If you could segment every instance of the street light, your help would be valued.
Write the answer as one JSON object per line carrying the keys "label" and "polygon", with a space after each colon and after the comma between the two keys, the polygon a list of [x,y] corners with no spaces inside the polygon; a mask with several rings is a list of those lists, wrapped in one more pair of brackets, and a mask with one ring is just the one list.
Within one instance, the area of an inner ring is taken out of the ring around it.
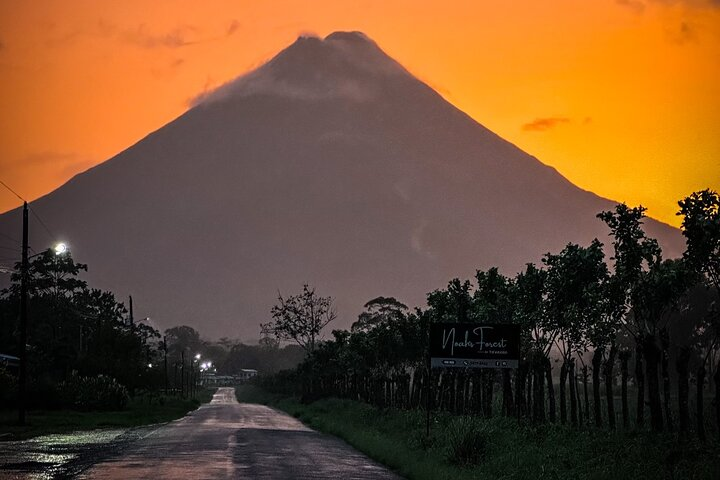
{"label": "street light", "polygon": [[[29,260],[42,254],[43,252],[30,256],[27,255],[28,247],[28,214],[27,203],[24,203],[23,210],[23,236],[20,277],[20,340],[20,347],[19,351],[20,363],[18,383],[18,397],[19,401],[18,416],[19,424],[24,426],[26,415],[26,394],[27,372],[27,312],[28,290]],[[53,249],[56,256],[63,254],[68,251],[66,243],[57,243]]]}

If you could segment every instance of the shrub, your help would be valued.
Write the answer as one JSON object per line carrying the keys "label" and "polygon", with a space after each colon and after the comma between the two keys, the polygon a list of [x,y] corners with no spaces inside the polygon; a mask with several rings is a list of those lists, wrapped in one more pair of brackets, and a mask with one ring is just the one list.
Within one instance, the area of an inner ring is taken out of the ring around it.
{"label": "shrub", "polygon": [[480,463],[487,453],[488,445],[488,434],[481,420],[467,416],[454,418],[447,430],[446,449],[446,460],[453,465],[464,466],[476,465]]}
{"label": "shrub", "polygon": [[82,410],[120,410],[126,407],[129,400],[128,390],[114,378],[103,375],[99,375],[91,377],[83,377],[78,375],[74,372],[69,380],[61,383],[58,388],[60,396],[66,404],[68,406]]}
{"label": "shrub", "polygon": [[7,406],[15,406],[17,395],[17,382],[16,377],[9,372],[0,364],[0,405],[4,407]]}

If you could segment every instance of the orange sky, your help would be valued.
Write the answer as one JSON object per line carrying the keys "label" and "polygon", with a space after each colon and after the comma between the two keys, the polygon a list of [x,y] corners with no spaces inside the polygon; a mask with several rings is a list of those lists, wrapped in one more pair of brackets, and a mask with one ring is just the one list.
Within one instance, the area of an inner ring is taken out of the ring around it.
{"label": "orange sky", "polygon": [[[555,168],[577,185],[612,199],[648,206],[650,215],[678,226],[676,201],[694,190],[720,185],[720,0],[593,0],[351,1],[329,0],[271,1],[209,0],[199,1],[0,0],[0,178],[30,200],[49,192],[79,172],[114,155],[187,110],[189,99],[261,64],[303,33],[327,34],[336,30],[362,30],[407,68],[479,122]],[[0,189],[0,212],[18,206],[18,199]]]}

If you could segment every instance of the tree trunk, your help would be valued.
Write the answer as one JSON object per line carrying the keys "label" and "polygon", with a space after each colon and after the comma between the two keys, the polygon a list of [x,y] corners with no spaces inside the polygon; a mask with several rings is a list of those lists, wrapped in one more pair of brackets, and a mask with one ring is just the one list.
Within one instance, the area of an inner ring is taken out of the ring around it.
{"label": "tree trunk", "polygon": [[622,407],[623,427],[626,431],[629,427],[629,416],[628,393],[628,364],[631,354],[629,350],[624,350],[620,352],[621,370],[621,401]]}
{"label": "tree trunk", "polygon": [[606,394],[608,418],[608,424],[611,429],[615,429],[616,424],[615,417],[615,407],[614,402],[613,381],[614,378],[613,373],[617,348],[613,341],[607,359],[604,366],[605,388]]}
{"label": "tree trunk", "polygon": [[534,422],[544,422],[544,404],[543,397],[544,393],[543,388],[543,373],[537,359],[534,359],[533,364],[533,418]]}
{"label": "tree trunk", "polygon": [[718,360],[715,371],[714,375],[715,399],[715,409],[717,428],[718,434],[720,437],[720,360]]}
{"label": "tree trunk", "polygon": [[452,409],[453,413],[457,413],[458,411],[458,374],[455,372],[453,372],[453,376],[452,399]]}
{"label": "tree trunk", "polygon": [[644,353],[646,364],[646,369],[651,420],[651,429],[656,432],[661,432],[663,429],[663,416],[658,373],[658,368],[661,352],[657,344],[655,337],[651,335],[645,335]]}
{"label": "tree trunk", "polygon": [[593,392],[594,412],[594,418],[595,426],[599,428],[602,427],[601,400],[600,387],[600,373],[604,348],[598,346],[593,354],[592,363],[593,370],[592,375]]}
{"label": "tree trunk", "polygon": [[569,384],[570,402],[570,412],[571,422],[572,426],[576,428],[578,425],[578,412],[576,384],[575,363],[575,359],[570,359],[568,367]]}
{"label": "tree trunk", "polygon": [[524,392],[525,394],[527,369],[527,363],[521,360],[519,367],[515,373],[515,393],[516,397],[515,401],[516,407],[516,412],[519,417],[527,414]]}
{"label": "tree trunk", "polygon": [[640,429],[644,427],[644,405],[645,407],[644,398],[645,394],[644,383],[643,350],[642,339],[638,339],[636,344],[635,367],[635,377],[637,389],[636,421],[636,425]]}
{"label": "tree trunk", "polygon": [[703,396],[706,371],[704,364],[697,369],[697,383],[696,381],[697,388],[696,392],[697,428],[698,437],[704,441],[706,437],[704,421],[704,400]]}
{"label": "tree trunk", "polygon": [[588,383],[587,381],[588,377],[588,369],[587,365],[583,365],[582,376],[583,374],[583,383],[584,399],[585,407],[586,423],[589,424],[590,422],[590,410],[589,406]]}
{"label": "tree trunk", "polygon": [[566,388],[567,370],[567,361],[563,360],[561,367],[560,378],[559,392],[560,398],[560,420],[563,425],[567,422],[567,411],[565,390]]}
{"label": "tree trunk", "polygon": [[676,361],[676,368],[678,375],[678,413],[679,431],[682,437],[686,434],[689,428],[689,373],[688,366],[690,358],[691,350],[688,346],[684,346],[679,349]]}
{"label": "tree trunk", "polygon": [[663,382],[663,398],[664,402],[665,418],[668,431],[673,431],[672,410],[670,407],[671,401],[671,392],[669,368],[669,353],[670,341],[668,329],[664,328],[660,331],[661,353],[661,371]]}
{"label": "tree trunk", "polygon": [[490,369],[486,378],[485,393],[485,414],[486,418],[491,418],[492,416],[493,391],[494,385],[494,377],[495,371]]}
{"label": "tree trunk", "polygon": [[[548,392],[548,400],[549,420],[552,424],[556,422],[556,405],[555,396],[554,385],[552,377],[552,365],[549,358],[545,357],[544,359],[545,369],[545,380],[547,384]],[[544,410],[544,400],[543,402],[543,412]]]}
{"label": "tree trunk", "polygon": [[502,369],[503,391],[503,411],[506,416],[514,416],[515,410],[513,399],[512,385],[511,378],[511,373],[509,369]]}

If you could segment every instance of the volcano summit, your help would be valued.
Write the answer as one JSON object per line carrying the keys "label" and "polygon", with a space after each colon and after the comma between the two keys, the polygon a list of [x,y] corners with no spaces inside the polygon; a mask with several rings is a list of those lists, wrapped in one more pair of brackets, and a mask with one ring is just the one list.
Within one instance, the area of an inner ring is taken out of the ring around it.
{"label": "volcano summit", "polygon": [[[614,203],[574,186],[560,174],[477,123],[409,73],[362,33],[336,32],[325,38],[302,37],[263,66],[197,99],[189,111],[107,161],[79,175],[31,205],[59,235],[71,243],[75,260],[89,264],[88,281],[122,296],[133,294],[139,316],[151,316],[161,328],[187,323],[210,337],[237,336],[250,341],[259,335],[258,323],[267,322],[278,291],[292,295],[306,282],[334,298],[340,315],[334,328],[349,327],[368,299],[384,294],[421,306],[428,291],[445,286],[452,277],[469,278],[477,269],[495,266],[511,276],[527,262],[539,262],[545,252],[557,252],[568,242],[587,244],[595,237],[609,244],[608,229],[594,216]],[[678,230],[649,219],[646,231],[660,240],[667,258],[681,254],[684,245]],[[0,231],[17,237],[21,213],[15,209],[0,216]],[[37,251],[52,241],[31,222],[31,243]]]}

